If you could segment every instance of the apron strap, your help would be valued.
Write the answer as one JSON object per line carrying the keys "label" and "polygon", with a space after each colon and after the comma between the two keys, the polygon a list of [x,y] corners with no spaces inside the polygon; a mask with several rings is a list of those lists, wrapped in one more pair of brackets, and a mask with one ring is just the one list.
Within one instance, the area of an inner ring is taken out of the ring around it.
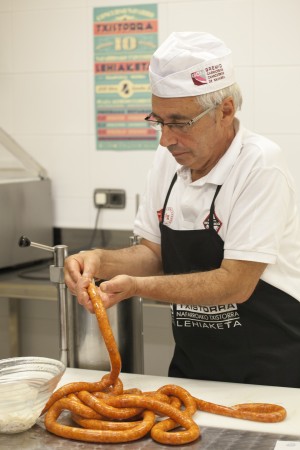
{"label": "apron strap", "polygon": [[173,187],[177,179],[177,174],[176,172],[172,180],[167,193],[163,207],[162,214],[161,222],[163,225],[164,220],[165,212],[169,197]]}
{"label": "apron strap", "polygon": [[209,228],[210,230],[214,230],[214,209],[215,200],[222,186],[223,185],[218,185],[213,198],[210,209],[209,220]]}

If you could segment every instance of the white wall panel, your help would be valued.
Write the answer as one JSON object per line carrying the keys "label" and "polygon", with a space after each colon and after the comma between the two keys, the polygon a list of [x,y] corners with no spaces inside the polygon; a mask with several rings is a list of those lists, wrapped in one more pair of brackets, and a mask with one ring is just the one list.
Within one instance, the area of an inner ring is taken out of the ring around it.
{"label": "white wall panel", "polygon": [[91,210],[90,203],[92,200],[85,197],[78,197],[74,198],[65,196],[62,194],[56,197],[54,206],[54,210],[56,221],[61,228],[67,227],[76,228],[85,228],[92,227],[91,225],[93,221],[91,215]]}
{"label": "white wall panel", "polygon": [[13,78],[8,74],[0,74],[0,126],[6,131],[11,133],[13,130]]}
{"label": "white wall panel", "polygon": [[14,15],[14,33],[13,37],[14,57],[14,68],[16,72],[28,72],[32,73],[42,71],[51,72],[62,71],[66,72],[80,70],[87,70],[89,63],[87,59],[87,32],[86,28],[87,22],[87,10],[82,8],[75,8],[73,9],[61,9],[33,10],[17,12]]}
{"label": "white wall panel", "polygon": [[299,0],[254,0],[255,7],[254,8],[254,41],[255,57],[254,64],[264,66],[292,66],[300,64],[299,52],[300,36],[299,17],[300,19],[300,4]]}
{"label": "white wall panel", "polygon": [[226,45],[232,49],[235,65],[249,65],[253,63],[253,21],[252,0],[229,0],[201,1],[193,0],[195,1],[168,2],[168,28],[166,36],[173,31],[205,31],[213,34],[225,41]]}
{"label": "white wall panel", "polygon": [[0,73],[11,73],[13,68],[12,45],[12,39],[13,35],[12,28],[12,16],[9,12],[4,12],[0,14],[0,56],[1,54],[0,61]]}
{"label": "white wall panel", "polygon": [[48,174],[50,178],[54,170],[54,164],[56,164],[55,158],[53,157],[54,153],[54,147],[53,143],[54,139],[54,136],[50,134],[49,135],[41,134],[13,134],[16,140],[42,167],[46,168]]}
{"label": "white wall panel", "polygon": [[274,134],[266,135],[272,140],[277,142],[284,151],[286,156],[287,161],[292,175],[293,176],[297,192],[298,204],[300,208],[300,167],[299,161],[300,149],[300,129],[298,134]]}
{"label": "white wall panel", "polygon": [[252,67],[236,67],[235,72],[236,80],[240,87],[242,93],[243,101],[241,110],[236,114],[246,128],[252,129],[254,125],[253,109],[254,105],[254,72]]}
{"label": "white wall panel", "polygon": [[15,123],[14,127],[16,133],[36,133],[55,134],[59,133],[63,134],[68,133],[76,134],[87,133],[87,119],[88,115],[87,92],[87,75],[84,73],[61,72],[63,73],[40,73],[16,75],[14,79],[14,117]]}
{"label": "white wall panel", "polygon": [[286,133],[288,134],[299,133],[299,117],[300,91],[299,87],[300,79],[300,57],[299,59],[299,66],[293,68],[281,66],[277,67],[271,67],[255,68],[254,94],[255,96],[254,113],[255,123],[254,121],[255,131],[262,133]]}
{"label": "white wall panel", "polygon": [[40,10],[44,9],[75,8],[82,7],[87,5],[87,0],[12,0],[7,0],[14,4],[14,9],[19,11],[22,10],[29,10],[36,9]]}
{"label": "white wall panel", "polygon": [[12,11],[13,7],[13,2],[10,0],[0,0],[0,12],[11,11]]}

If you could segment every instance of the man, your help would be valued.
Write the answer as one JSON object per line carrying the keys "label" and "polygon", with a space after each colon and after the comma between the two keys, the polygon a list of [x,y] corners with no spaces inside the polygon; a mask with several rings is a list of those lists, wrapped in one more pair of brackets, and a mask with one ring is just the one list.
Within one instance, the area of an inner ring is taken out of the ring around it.
{"label": "man", "polygon": [[235,81],[230,51],[221,40],[206,33],[172,33],[153,55],[149,70],[152,93],[152,112],[145,119],[155,128],[161,129],[161,139],[148,180],[146,191],[138,212],[134,230],[141,238],[141,245],[119,250],[94,250],[71,256],[66,260],[65,278],[70,290],[78,295],[78,301],[91,311],[92,307],[86,289],[91,278],[106,279],[100,286],[100,292],[106,308],[134,295],[171,303],[175,350],[169,372],[170,376],[248,383],[300,387],[300,226],[293,184],[281,151],[276,144],[241,127],[235,115],[242,102],[240,91]]}

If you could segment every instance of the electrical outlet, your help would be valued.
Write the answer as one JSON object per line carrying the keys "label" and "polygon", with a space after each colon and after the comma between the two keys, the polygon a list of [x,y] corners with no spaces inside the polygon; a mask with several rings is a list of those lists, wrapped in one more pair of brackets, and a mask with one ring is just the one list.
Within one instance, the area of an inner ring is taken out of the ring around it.
{"label": "electrical outlet", "polygon": [[119,189],[94,189],[94,203],[95,207],[100,208],[105,208],[118,209],[125,208],[126,200],[125,190]]}

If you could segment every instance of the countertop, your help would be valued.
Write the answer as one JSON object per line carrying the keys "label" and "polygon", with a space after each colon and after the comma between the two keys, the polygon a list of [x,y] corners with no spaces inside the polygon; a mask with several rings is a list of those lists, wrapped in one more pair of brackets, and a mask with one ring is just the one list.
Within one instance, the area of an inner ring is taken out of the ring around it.
{"label": "countertop", "polygon": [[[297,449],[300,442],[300,389],[250,385],[181,379],[153,376],[121,373],[121,378],[124,384],[124,388],[138,387],[144,391],[154,390],[166,384],[178,384],[185,388],[194,396],[212,402],[228,406],[238,403],[253,402],[264,402],[280,404],[287,409],[287,417],[283,422],[270,424],[260,423],[219,416],[198,411],[193,417],[201,429],[201,438],[193,443],[175,448],[194,450],[223,450],[227,449],[236,450],[245,450],[249,449],[262,450],[273,450],[280,441],[291,441],[297,443]],[[33,428],[23,433],[14,435],[0,435],[0,449],[11,450],[38,450],[67,449],[78,450],[121,449],[136,450],[140,449],[151,450],[170,450],[171,447],[158,444],[148,437],[138,441],[125,444],[97,444],[71,441],[52,435],[44,429],[43,418],[40,418]],[[68,368],[61,380],[59,386],[75,381],[95,381],[101,379],[105,372],[90,370]]]}
{"label": "countertop", "polygon": [[57,301],[58,296],[57,293],[57,286],[50,281],[49,268],[51,262],[47,262],[37,265],[11,270],[0,270],[0,298],[27,299],[25,298],[40,300],[46,300]]}

